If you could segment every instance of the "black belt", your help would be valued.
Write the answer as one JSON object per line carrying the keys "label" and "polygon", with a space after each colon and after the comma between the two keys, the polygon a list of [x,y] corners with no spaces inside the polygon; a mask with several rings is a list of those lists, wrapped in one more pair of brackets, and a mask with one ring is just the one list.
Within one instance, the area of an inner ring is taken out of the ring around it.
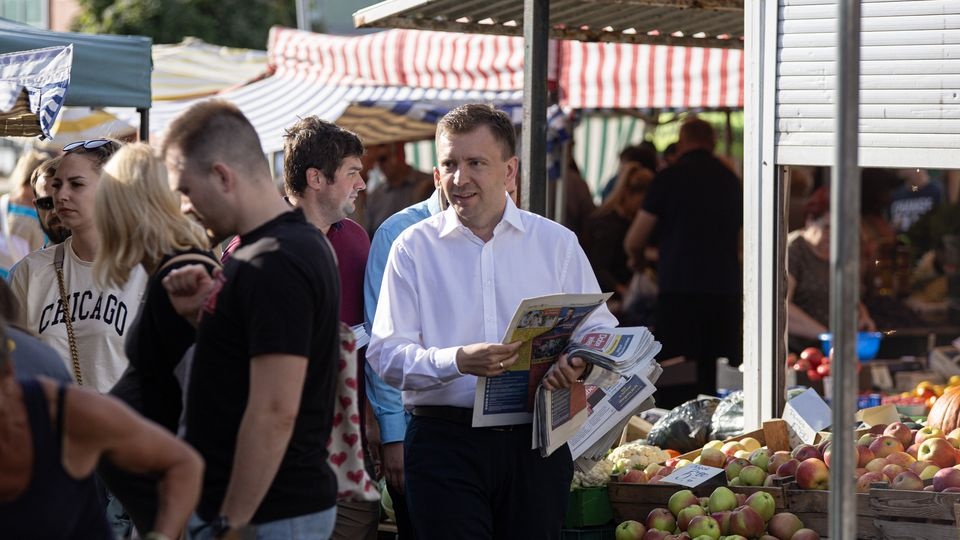
{"label": "black belt", "polygon": [[[413,416],[443,420],[468,427],[472,426],[473,414],[474,410],[470,408],[447,406],[415,406],[411,411]],[[480,429],[488,429],[496,431],[514,431],[532,425],[528,423],[526,424],[520,424],[500,426],[493,426]]]}

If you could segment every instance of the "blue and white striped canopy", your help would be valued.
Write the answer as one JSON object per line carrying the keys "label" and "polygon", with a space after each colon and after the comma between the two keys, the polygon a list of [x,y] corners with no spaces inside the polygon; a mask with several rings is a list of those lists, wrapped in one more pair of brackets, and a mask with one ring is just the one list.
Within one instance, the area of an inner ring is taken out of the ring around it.
{"label": "blue and white striped canopy", "polygon": [[[7,135],[28,136],[39,135],[43,138],[51,138],[50,131],[60,112],[69,85],[73,54],[73,45],[66,45],[4,54],[0,54],[0,110],[3,114],[3,134]],[[26,101],[22,98],[26,93]]]}

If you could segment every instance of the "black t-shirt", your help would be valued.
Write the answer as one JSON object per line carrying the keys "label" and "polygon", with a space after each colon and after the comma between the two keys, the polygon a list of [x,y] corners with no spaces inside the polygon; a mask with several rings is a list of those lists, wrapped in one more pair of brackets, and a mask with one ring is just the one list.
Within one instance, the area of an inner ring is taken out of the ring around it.
{"label": "black t-shirt", "polygon": [[276,476],[251,522],[261,523],[319,512],[335,505],[336,479],[327,464],[326,446],[331,430],[339,348],[338,320],[340,288],[335,259],[327,240],[317,228],[307,222],[299,209],[283,214],[241,237],[240,246],[225,265],[218,290],[206,301],[197,333],[197,345],[189,384],[186,438],[206,459],[203,493],[197,510],[202,519],[211,520],[217,516],[229,481],[239,427],[248,400],[251,358],[267,354],[290,354],[309,358],[300,406],[292,436]]}
{"label": "black t-shirt", "polygon": [[739,236],[743,218],[742,188],[736,175],[721,161],[705,150],[695,150],[684,154],[676,164],[662,171],[656,176],[644,198],[643,209],[657,217],[656,229],[659,249],[658,282],[660,293],[740,295],[742,288],[741,270],[738,258]]}
{"label": "black t-shirt", "polygon": [[[156,422],[172,432],[177,432],[182,406],[182,393],[173,371],[182,359],[187,349],[195,342],[196,334],[194,327],[174,310],[161,280],[173,270],[188,265],[203,264],[208,272],[212,272],[217,262],[212,253],[196,249],[168,254],[158,264],[159,271],[150,276],[143,304],[125,343],[125,353],[137,375],[138,386],[135,391],[139,394],[139,410],[145,417]],[[206,257],[209,262],[194,258],[182,258],[166,265],[171,259],[187,253]]]}

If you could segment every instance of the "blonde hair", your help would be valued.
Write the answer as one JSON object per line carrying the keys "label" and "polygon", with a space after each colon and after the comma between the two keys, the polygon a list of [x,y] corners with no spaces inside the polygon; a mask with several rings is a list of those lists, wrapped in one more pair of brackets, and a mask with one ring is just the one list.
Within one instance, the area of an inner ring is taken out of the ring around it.
{"label": "blonde hair", "polygon": [[94,221],[101,239],[101,245],[94,266],[94,274],[101,285],[123,285],[136,265],[143,264],[150,273],[164,256],[173,252],[193,249],[209,249],[208,240],[202,228],[181,213],[179,197],[169,188],[164,164],[146,143],[124,145],[104,166],[95,197]]}
{"label": "blonde hair", "polygon": [[621,170],[615,182],[614,187],[609,197],[606,199],[598,210],[604,212],[615,210],[621,206],[629,195],[645,192],[653,180],[654,174],[651,170],[636,162],[630,162]]}

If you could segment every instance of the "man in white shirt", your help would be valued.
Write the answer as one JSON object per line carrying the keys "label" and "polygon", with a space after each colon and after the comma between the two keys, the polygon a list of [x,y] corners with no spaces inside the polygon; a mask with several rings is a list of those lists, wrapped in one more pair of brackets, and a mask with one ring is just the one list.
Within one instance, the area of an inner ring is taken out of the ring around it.
{"label": "man in white shirt", "polygon": [[[573,233],[554,222],[518,209],[505,192],[516,179],[515,132],[508,116],[488,106],[472,104],[452,110],[438,124],[436,141],[439,164],[433,173],[451,207],[405,230],[391,248],[372,330],[367,359],[385,381],[403,390],[404,405],[414,413],[405,438],[405,488],[410,515],[419,538],[559,538],[572,474],[572,460],[566,445],[545,459],[532,449],[531,424],[493,428],[471,428],[476,376],[497,377],[514,365],[520,343],[500,344],[509,321],[521,299],[555,293],[592,293],[601,292],[589,263]],[[549,388],[567,387],[582,376],[586,364],[579,358],[563,357],[549,370],[542,383]],[[617,325],[616,320],[603,305],[582,325],[580,332]]]}

